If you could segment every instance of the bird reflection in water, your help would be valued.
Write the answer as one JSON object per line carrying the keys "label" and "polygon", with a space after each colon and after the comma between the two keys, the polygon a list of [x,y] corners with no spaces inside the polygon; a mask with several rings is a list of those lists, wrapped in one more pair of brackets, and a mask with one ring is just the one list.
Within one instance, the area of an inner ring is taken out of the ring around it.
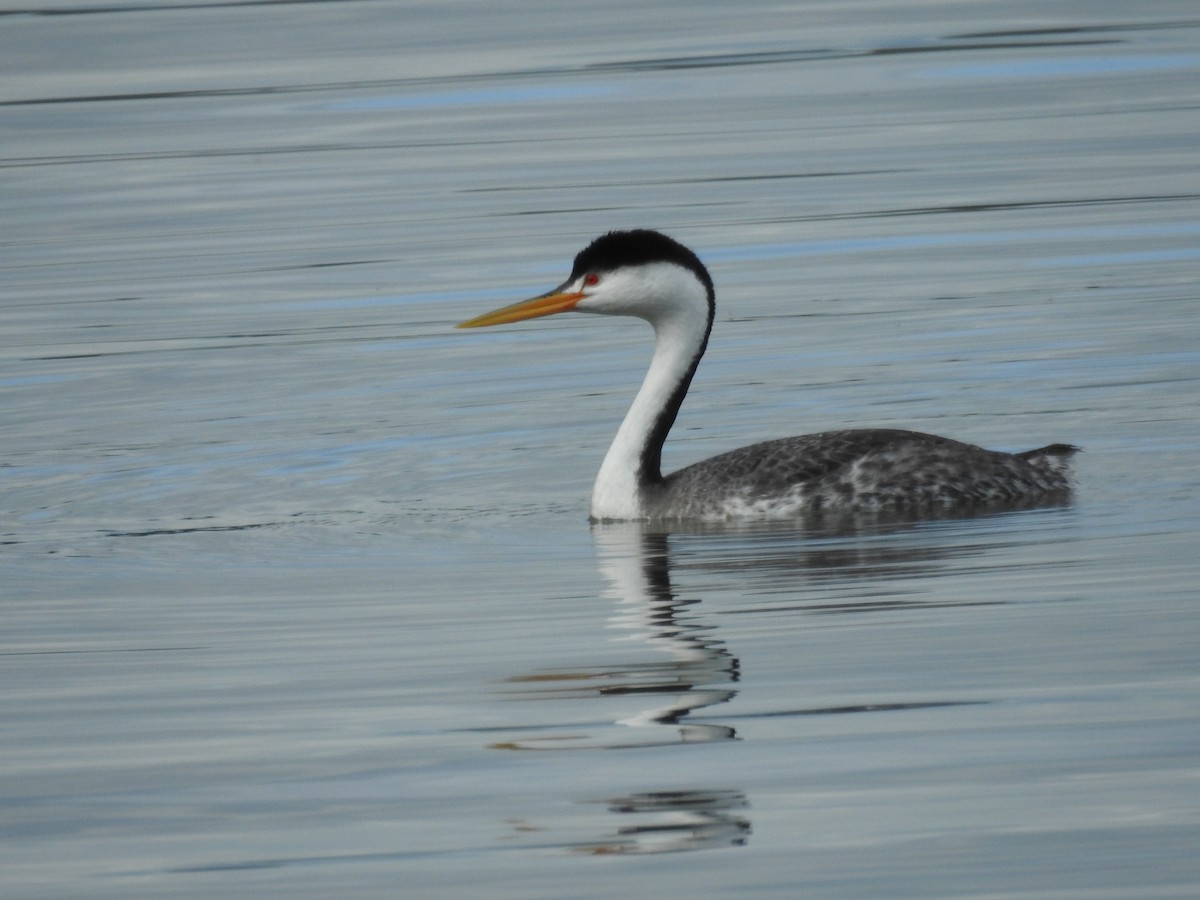
{"label": "bird reflection in water", "polygon": [[[666,533],[651,534],[632,522],[595,527],[599,569],[607,584],[605,592],[617,606],[608,626],[620,635],[614,640],[634,650],[652,648],[659,659],[596,665],[566,670],[544,670],[507,679],[509,684],[520,685],[522,699],[585,699],[650,698],[654,702],[632,715],[603,724],[605,731],[620,725],[620,736],[600,739],[591,734],[557,733],[492,744],[492,748],[512,750],[620,749],[735,740],[733,727],[690,719],[696,711],[726,702],[735,696],[740,663],[690,609],[697,602],[675,598],[671,586]],[[632,793],[582,803],[604,805],[611,813],[631,819],[613,833],[594,840],[566,841],[557,845],[573,852],[594,855],[678,852],[744,845],[751,825],[741,813],[749,804],[740,790],[706,788]],[[508,822],[515,832],[539,832],[541,828],[522,821]]]}
{"label": "bird reflection in water", "polygon": [[603,801],[611,812],[623,815],[639,816],[650,820],[619,827],[615,836],[599,841],[576,844],[572,849],[580,853],[595,855],[624,854],[642,854],[699,850],[744,845],[751,830],[749,821],[737,813],[749,805],[741,791],[723,790],[703,791],[669,791],[632,794]]}
{"label": "bird reflection in water", "polygon": [[[709,789],[705,790],[669,790],[633,793],[604,799],[582,801],[584,805],[603,805],[611,814],[632,817],[612,833],[597,839],[558,842],[539,845],[557,847],[582,855],[641,855],[715,849],[745,845],[751,832],[751,822],[741,813],[750,806],[743,792],[736,790]],[[515,834],[525,836],[543,833],[547,828],[519,819],[509,819],[506,823]]]}
{"label": "bird reflection in water", "polygon": [[656,650],[659,659],[596,665],[566,670],[544,670],[507,679],[510,684],[522,685],[521,698],[559,699],[645,697],[654,699],[652,704],[614,723],[636,731],[624,731],[614,739],[597,741],[585,735],[545,735],[491,745],[496,749],[527,750],[644,747],[653,745],[737,739],[735,730],[728,725],[688,720],[695,711],[727,702],[735,696],[740,663],[712,633],[714,627],[702,624],[688,610],[696,601],[675,598],[671,587],[666,534],[647,533],[639,525],[622,523],[595,527],[600,572],[608,583],[605,592],[618,605],[609,627],[620,632],[618,643]]}

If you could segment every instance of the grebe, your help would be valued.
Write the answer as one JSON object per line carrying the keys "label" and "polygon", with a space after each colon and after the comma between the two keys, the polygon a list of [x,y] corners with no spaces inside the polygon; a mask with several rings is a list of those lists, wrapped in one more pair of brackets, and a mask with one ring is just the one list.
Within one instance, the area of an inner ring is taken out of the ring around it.
{"label": "grebe", "polygon": [[892,429],[841,430],[765,441],[724,453],[663,476],[660,468],[662,447],[704,353],[714,319],[716,294],[709,272],[692,250],[654,230],[613,231],[596,239],[576,256],[570,278],[550,292],[460,323],[462,329],[509,323],[568,311],[640,317],[655,329],[655,349],[647,374],[600,467],[591,498],[591,518],[596,521],[783,517],[821,511],[915,511],[1053,502],[1065,498],[1070,490],[1070,457],[1079,448],[1059,443],[1015,454],[993,451],[930,434]]}

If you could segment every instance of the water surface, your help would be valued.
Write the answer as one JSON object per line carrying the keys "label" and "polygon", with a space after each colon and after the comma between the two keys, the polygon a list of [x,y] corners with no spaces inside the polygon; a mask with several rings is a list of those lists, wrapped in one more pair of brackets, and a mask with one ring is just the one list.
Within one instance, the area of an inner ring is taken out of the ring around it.
{"label": "water surface", "polygon": [[[753,10],[717,3],[569,7],[308,2],[38,5],[0,15],[3,234],[0,364],[0,617],[0,883],[5,897],[470,896],[1192,897],[1199,888],[1197,607],[1200,185],[1195,178],[1200,22],[1186,3],[1107,11],[1088,4],[874,3]],[[570,317],[469,334],[452,323],[559,283],[579,247],[608,228],[659,227],[697,249],[716,277],[719,306],[713,342],[664,455],[669,469],[762,437],[845,427],[908,427],[1011,451],[1063,440],[1082,445],[1076,498],[1066,507],[828,531],[781,525],[667,530],[587,524],[589,483],[649,357],[644,324]]]}

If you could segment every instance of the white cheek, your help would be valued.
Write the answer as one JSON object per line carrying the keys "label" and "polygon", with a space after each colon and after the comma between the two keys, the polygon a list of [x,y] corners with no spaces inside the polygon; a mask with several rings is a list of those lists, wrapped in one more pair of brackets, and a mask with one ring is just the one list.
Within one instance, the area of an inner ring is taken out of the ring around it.
{"label": "white cheek", "polygon": [[661,296],[663,284],[657,274],[645,267],[630,271],[620,271],[603,276],[601,282],[589,291],[593,296],[594,311],[615,315],[646,317],[661,307]]}
{"label": "white cheek", "polygon": [[572,288],[584,291],[588,295],[575,306],[576,312],[639,317],[654,321],[677,312],[705,311],[707,300],[704,288],[689,271],[668,263],[659,263],[601,275],[599,283],[593,286],[585,286],[583,277],[572,284]]}

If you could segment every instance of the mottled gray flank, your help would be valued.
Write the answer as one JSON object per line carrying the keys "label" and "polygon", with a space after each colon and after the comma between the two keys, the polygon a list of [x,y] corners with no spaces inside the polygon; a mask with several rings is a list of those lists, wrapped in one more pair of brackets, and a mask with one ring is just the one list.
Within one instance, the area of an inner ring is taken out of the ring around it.
{"label": "mottled gray flank", "polygon": [[1022,505],[1042,499],[1049,503],[1067,499],[1071,489],[1069,460],[1077,447],[1060,443],[1016,454],[988,450],[934,435],[901,430],[865,429],[833,431],[761,442],[704,460],[668,476],[662,485],[647,487],[646,503],[654,518],[718,518],[750,514],[782,516],[825,510],[860,511],[942,509],[958,507]]}

